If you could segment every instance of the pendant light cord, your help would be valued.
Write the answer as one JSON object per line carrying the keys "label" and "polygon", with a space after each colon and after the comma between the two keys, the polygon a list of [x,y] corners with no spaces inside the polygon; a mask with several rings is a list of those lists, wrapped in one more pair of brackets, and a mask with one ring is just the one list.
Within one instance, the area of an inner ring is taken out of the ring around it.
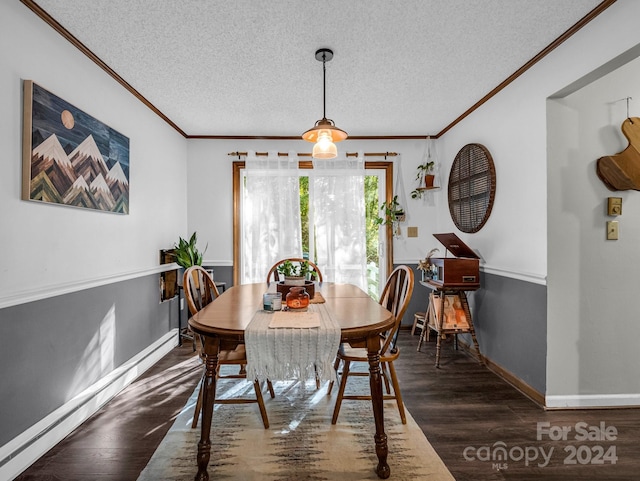
{"label": "pendant light cord", "polygon": [[322,55],[323,59],[323,119],[326,119],[326,54],[324,51]]}

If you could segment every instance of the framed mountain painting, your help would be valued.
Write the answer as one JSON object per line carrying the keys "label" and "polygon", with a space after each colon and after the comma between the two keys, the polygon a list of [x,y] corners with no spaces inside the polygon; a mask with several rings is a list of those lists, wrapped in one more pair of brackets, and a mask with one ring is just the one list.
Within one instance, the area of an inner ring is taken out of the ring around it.
{"label": "framed mountain painting", "polygon": [[23,178],[22,199],[124,214],[129,214],[129,139],[113,129],[30,80],[24,80],[23,145]]}

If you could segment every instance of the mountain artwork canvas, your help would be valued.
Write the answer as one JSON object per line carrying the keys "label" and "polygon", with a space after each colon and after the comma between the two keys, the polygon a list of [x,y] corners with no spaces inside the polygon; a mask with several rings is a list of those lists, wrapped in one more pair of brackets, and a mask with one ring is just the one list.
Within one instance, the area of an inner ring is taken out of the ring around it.
{"label": "mountain artwork canvas", "polygon": [[23,170],[22,199],[31,200],[123,214],[129,214],[129,139],[113,129],[30,80],[24,80]]}

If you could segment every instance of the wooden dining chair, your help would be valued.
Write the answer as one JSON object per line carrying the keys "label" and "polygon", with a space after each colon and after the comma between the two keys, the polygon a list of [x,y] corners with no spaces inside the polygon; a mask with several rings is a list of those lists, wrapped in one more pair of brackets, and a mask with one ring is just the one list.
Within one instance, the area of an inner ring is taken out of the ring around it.
{"label": "wooden dining chair", "polygon": [[[396,336],[401,324],[402,319],[410,301],[414,286],[414,275],[412,270],[406,266],[398,266],[391,273],[384,287],[379,303],[394,315],[395,321],[390,329],[380,334],[380,359],[381,371],[386,389],[386,394],[383,393],[383,400],[395,399],[403,425],[407,423],[399,384],[393,362],[400,356],[400,351],[396,344]],[[367,348],[353,348],[343,342],[340,346],[336,359],[336,370],[342,362],[342,370],[339,389],[333,413],[332,424],[336,424],[341,406],[343,400],[371,400],[370,386],[367,382],[368,395],[344,395],[348,379],[352,376],[369,376],[369,371],[351,371],[351,363],[368,363]],[[333,382],[331,382],[328,389],[329,395],[333,386]],[[393,389],[391,390],[389,384],[390,378]]]}
{"label": "wooden dining chair", "polygon": [[[215,283],[206,270],[200,266],[193,266],[184,271],[183,285],[190,313],[194,315],[210,303],[215,301],[219,294]],[[234,350],[220,350],[218,355],[217,378],[246,379],[245,367],[247,363],[245,345],[240,343]],[[258,381],[254,379],[255,398],[243,398],[215,399],[213,404],[234,404],[257,403],[259,407],[265,429],[269,428],[269,423],[260,385]],[[200,389],[195,409],[194,417],[192,423],[192,428],[196,427],[202,406],[204,382],[204,373],[200,383]],[[220,374],[220,368],[225,365],[239,365],[239,374]],[[271,397],[275,397],[271,382],[267,381],[268,386]],[[199,350],[201,359],[204,359],[202,348]],[[202,338],[199,345],[203,345]]]}
{"label": "wooden dining chair", "polygon": [[316,274],[315,280],[319,282],[323,282],[323,277],[321,271],[317,265],[312,261],[306,259],[300,258],[285,258],[278,261],[271,267],[267,275],[266,283],[269,283],[273,281],[279,281],[284,280],[284,276],[281,275],[278,271],[278,267],[288,261],[299,264],[303,262],[308,262],[309,266]]}

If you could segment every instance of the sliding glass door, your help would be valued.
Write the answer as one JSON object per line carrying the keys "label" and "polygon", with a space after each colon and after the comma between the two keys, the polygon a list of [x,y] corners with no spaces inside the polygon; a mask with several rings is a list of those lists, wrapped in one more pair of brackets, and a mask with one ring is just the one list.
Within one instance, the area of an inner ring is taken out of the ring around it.
{"label": "sliding glass door", "polygon": [[[365,212],[366,275],[367,291],[373,298],[377,299],[391,266],[391,237],[389,229],[385,226],[381,228],[374,222],[379,213],[379,206],[387,197],[392,177],[392,162],[365,162],[364,192]],[[300,210],[303,256],[312,260],[317,261],[316,228],[314,221],[314,196],[319,194],[314,189],[314,183],[309,181],[309,174],[312,167],[311,162],[300,161],[299,188]],[[247,247],[242,240],[242,205],[246,180],[244,162],[236,161],[234,165],[234,283],[242,283],[242,259],[247,258],[241,254]]]}

